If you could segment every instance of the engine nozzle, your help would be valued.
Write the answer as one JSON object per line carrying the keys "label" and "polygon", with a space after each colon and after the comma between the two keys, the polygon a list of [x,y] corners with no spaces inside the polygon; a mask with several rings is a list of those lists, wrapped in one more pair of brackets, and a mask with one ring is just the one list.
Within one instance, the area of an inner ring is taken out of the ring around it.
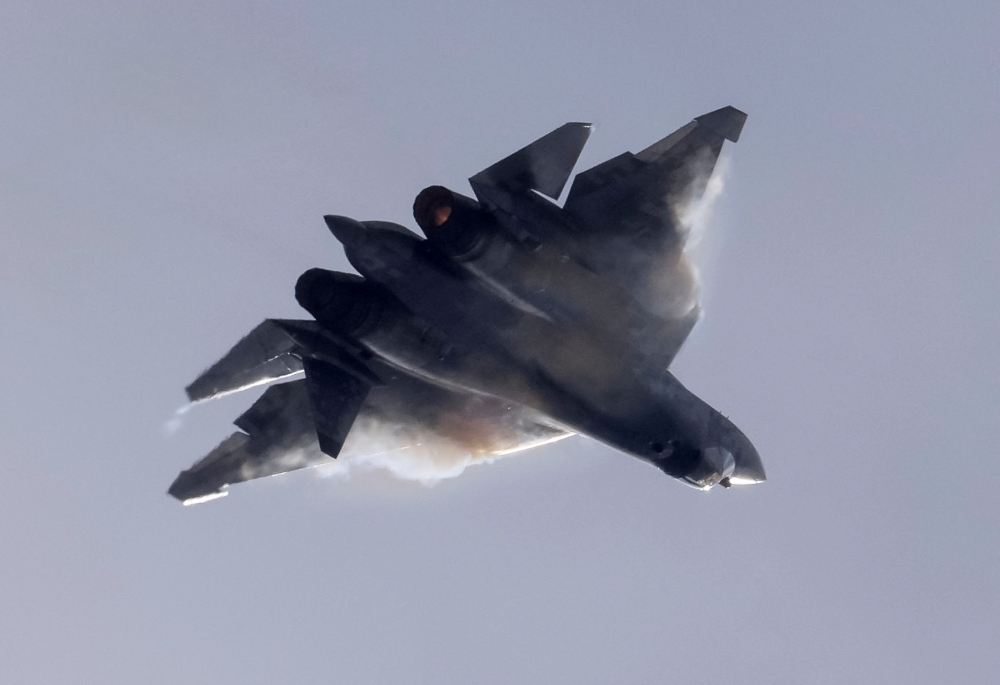
{"label": "engine nozzle", "polygon": [[384,299],[364,278],[355,275],[314,268],[303,273],[296,282],[295,293],[297,301],[322,325],[336,332],[354,337],[362,336],[378,326],[386,307]]}
{"label": "engine nozzle", "polygon": [[493,217],[474,200],[454,192],[442,186],[430,186],[419,193],[414,201],[413,214],[418,225],[429,240],[451,257],[460,261],[465,261],[479,256],[486,248],[492,233]]}

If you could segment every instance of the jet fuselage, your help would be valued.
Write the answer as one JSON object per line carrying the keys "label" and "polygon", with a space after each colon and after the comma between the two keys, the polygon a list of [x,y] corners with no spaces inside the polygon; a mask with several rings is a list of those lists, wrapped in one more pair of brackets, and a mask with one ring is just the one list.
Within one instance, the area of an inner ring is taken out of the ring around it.
{"label": "jet fuselage", "polygon": [[[415,332],[428,327],[454,343],[453,349],[411,371],[442,383],[508,399],[545,413],[575,431],[583,432],[648,462],[701,488],[732,476],[740,464],[751,470],[759,460],[751,444],[733,424],[691,393],[664,368],[655,370],[630,346],[630,328],[655,325],[653,318],[611,282],[601,291],[599,278],[569,258],[553,257],[492,234],[491,240],[507,258],[489,263],[470,251],[465,261],[482,264],[478,273],[448,255],[431,240],[424,240],[402,227],[382,222],[357,222],[344,217],[327,217],[328,226],[344,246],[349,261],[365,279],[384,288],[413,314],[413,333],[373,347],[374,352],[405,366],[405,357],[427,359],[427,354],[415,354]],[[548,274],[544,287],[528,287],[532,279],[516,277],[534,269]],[[567,302],[578,308],[578,316],[568,321],[562,317]]]}
{"label": "jet fuselage", "polygon": [[360,276],[312,268],[299,278],[294,295],[314,320],[266,319],[185,389],[194,403],[276,381],[235,423],[240,429],[176,479],[169,492],[186,503],[222,496],[231,484],[323,463],[340,455],[407,450],[418,445],[434,454],[463,453],[474,459],[504,454],[582,433],[648,462],[681,481],[701,489],[765,481],[764,469],[753,445],[732,422],[686,389],[668,369],[700,316],[697,276],[686,250],[691,229],[690,210],[702,200],[724,141],[737,142],[747,116],[731,106],[700,116],[638,153],[624,152],[576,175],[561,207],[558,203],[590,132],[590,124],[569,122],[469,178],[475,200],[440,186],[428,186],[414,201],[414,218],[425,237],[393,223],[326,216],[326,222]]}

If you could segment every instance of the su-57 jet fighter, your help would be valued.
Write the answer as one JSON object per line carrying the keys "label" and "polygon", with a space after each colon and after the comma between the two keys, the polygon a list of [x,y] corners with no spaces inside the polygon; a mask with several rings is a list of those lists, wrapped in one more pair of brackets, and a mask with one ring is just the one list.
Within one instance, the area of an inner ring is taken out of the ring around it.
{"label": "su-57 jet fighter", "polygon": [[747,115],[728,106],[700,117],[638,153],[626,152],[577,175],[562,207],[556,204],[590,133],[590,124],[569,122],[469,179],[475,199],[440,186],[430,186],[417,195],[412,211],[423,236],[396,224],[328,215],[324,219],[359,275],[314,268],[301,275],[294,296],[313,319],[264,321],[186,389],[191,402],[200,402],[277,380],[235,424],[241,428],[175,480],[168,492],[186,504],[222,496],[231,484],[332,461],[357,434],[371,435],[372,425],[389,435],[445,442],[476,455],[502,454],[577,434],[589,436],[648,463],[696,489],[763,482],[766,474],[754,446],[734,424],[687,389],[668,370],[673,359],[698,319],[697,282],[684,250],[690,227],[686,214],[702,197],[725,140],[737,142]]}

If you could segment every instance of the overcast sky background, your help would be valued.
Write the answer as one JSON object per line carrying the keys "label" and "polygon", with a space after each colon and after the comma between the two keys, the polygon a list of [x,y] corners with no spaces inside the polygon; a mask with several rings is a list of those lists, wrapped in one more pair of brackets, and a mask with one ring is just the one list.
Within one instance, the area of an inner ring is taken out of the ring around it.
{"label": "overcast sky background", "polygon": [[[1000,364],[1000,125],[1000,7],[996,2],[664,3],[283,2],[61,3],[12,1],[0,5],[0,681],[6,683],[988,683],[1000,670]],[[771,480],[759,487],[698,493],[613,450],[580,438],[469,471],[432,488],[374,475],[343,481],[301,473],[238,487],[226,499],[186,509],[164,493],[174,477],[228,435],[252,393],[195,409],[173,438],[162,425],[184,401],[183,387],[264,317],[303,317],[293,298],[294,279],[308,267],[348,268],[321,216],[333,213],[412,224],[409,207],[420,188],[438,182],[465,193],[467,177],[568,120],[597,123],[578,170],[646,145],[703,113],[730,104],[750,113],[714,216],[704,318],[673,367],[682,382],[733,419],[758,446]]]}

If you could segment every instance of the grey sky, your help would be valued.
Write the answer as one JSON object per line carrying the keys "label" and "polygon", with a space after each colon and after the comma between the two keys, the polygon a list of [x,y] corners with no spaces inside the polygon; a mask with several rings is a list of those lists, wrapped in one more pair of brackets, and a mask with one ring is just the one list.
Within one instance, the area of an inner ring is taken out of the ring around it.
{"label": "grey sky", "polygon": [[[996,490],[1000,472],[1000,237],[997,3],[605,3],[240,3],[14,2],[0,4],[0,575],[0,681],[7,683],[699,683],[988,682],[1000,669],[1000,520]],[[218,443],[253,397],[237,396],[193,411],[177,436],[165,438],[162,424],[184,400],[182,387],[264,317],[302,315],[292,295],[295,278],[308,267],[347,268],[342,252],[321,222],[324,212],[406,223],[414,194],[434,182],[465,192],[468,176],[567,120],[597,122],[579,169],[648,144],[696,116],[730,103],[750,114],[716,211],[704,318],[674,366],[684,384],[732,418],[757,444],[771,480],[761,487],[697,494],[633,459],[581,438],[478,468],[431,488],[372,475],[345,482],[298,474],[239,487],[225,500],[185,509],[163,493],[175,475]]]}

